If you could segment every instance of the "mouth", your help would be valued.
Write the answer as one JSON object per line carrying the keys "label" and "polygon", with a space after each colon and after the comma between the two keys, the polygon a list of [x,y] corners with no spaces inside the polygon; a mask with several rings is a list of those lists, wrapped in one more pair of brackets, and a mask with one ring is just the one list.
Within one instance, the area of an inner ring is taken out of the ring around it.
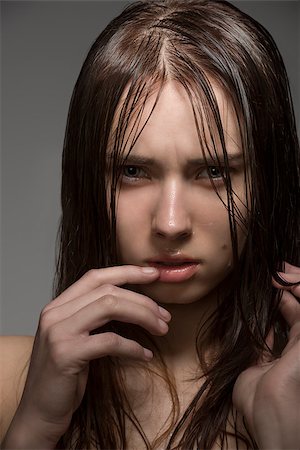
{"label": "mouth", "polygon": [[191,259],[167,258],[169,259],[157,260],[152,260],[148,261],[148,265],[157,269],[158,269],[160,275],[158,281],[166,282],[171,283],[176,283],[188,280],[199,270],[200,261]]}

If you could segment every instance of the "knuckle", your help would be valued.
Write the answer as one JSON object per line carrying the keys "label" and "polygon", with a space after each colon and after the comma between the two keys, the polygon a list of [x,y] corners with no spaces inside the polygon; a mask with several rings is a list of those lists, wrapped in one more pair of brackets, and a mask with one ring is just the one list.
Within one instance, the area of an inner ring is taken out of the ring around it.
{"label": "knuckle", "polygon": [[108,333],[103,333],[104,342],[107,349],[110,352],[119,348],[120,348],[122,342],[121,341],[121,337],[115,333],[111,332],[106,332]]}
{"label": "knuckle", "polygon": [[39,327],[41,331],[45,332],[55,323],[56,319],[53,309],[48,309],[44,308],[41,313],[40,315],[39,322]]}
{"label": "knuckle", "polygon": [[108,313],[112,313],[118,306],[119,302],[117,297],[111,294],[106,294],[108,295],[104,295],[101,299],[101,301],[103,305],[107,310]]}
{"label": "knuckle", "polygon": [[96,269],[91,269],[87,271],[86,274],[87,277],[93,280],[96,280],[98,277],[98,270]]}
{"label": "knuckle", "polygon": [[53,309],[53,299],[51,302],[47,303],[44,307],[41,312],[41,315],[49,311],[49,310]]}
{"label": "knuckle", "polygon": [[111,284],[104,284],[103,286],[102,284],[101,291],[101,292],[105,293],[103,294],[106,295],[112,294],[111,295],[115,294],[117,289],[115,288],[117,287]]}

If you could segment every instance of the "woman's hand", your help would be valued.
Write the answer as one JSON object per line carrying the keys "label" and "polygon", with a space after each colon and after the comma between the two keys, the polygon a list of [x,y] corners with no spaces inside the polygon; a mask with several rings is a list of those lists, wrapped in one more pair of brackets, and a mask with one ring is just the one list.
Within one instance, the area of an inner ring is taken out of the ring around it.
{"label": "woman's hand", "polygon": [[[274,286],[284,290],[280,306],[280,311],[290,327],[288,342],[279,359],[271,360],[266,353],[258,363],[241,373],[236,382],[233,393],[233,402],[236,407],[245,417],[248,426],[260,449],[279,450],[300,450],[300,305],[298,300],[300,296],[300,285],[292,287],[284,287],[273,279]],[[285,281],[292,282],[300,282],[300,268],[285,263],[285,273],[280,274]],[[267,337],[267,344],[271,348],[273,344],[273,329]]]}
{"label": "woman's hand", "polygon": [[127,339],[111,332],[90,335],[91,331],[113,320],[135,324],[140,326],[157,336],[166,334],[168,327],[166,323],[171,317],[169,313],[148,297],[117,286],[128,284],[141,284],[150,283],[158,278],[159,271],[147,272],[140,266],[119,266],[117,267],[91,270],[54,300],[42,310],[34,343],[30,366],[21,401],[16,414],[20,423],[24,420],[30,421],[39,431],[38,435],[43,436],[47,434],[55,444],[68,428],[73,414],[82,401],[86,386],[89,368],[89,361],[109,355],[147,361],[151,359],[152,354],[135,341]]}

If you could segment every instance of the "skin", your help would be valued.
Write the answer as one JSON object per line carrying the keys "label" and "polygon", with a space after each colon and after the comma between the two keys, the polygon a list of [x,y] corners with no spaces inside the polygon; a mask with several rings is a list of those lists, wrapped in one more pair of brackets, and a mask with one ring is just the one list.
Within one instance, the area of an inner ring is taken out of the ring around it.
{"label": "skin", "polygon": [[[230,271],[232,260],[231,240],[228,219],[228,212],[216,194],[211,184],[204,164],[196,164],[189,168],[187,164],[189,159],[203,158],[196,129],[191,104],[183,87],[172,81],[168,81],[150,119],[128,157],[147,157],[155,160],[157,167],[130,164],[130,158],[123,173],[117,208],[117,231],[120,259],[123,264],[149,265],[147,260],[163,253],[171,255],[182,253],[201,262],[199,269],[193,279],[179,283],[164,283],[159,281],[143,287],[140,291],[165,304],[190,304],[206,296],[220,284]],[[229,103],[216,85],[214,88],[220,111],[229,155],[241,155],[240,139],[236,122]],[[235,199],[241,212],[245,215],[245,197],[243,156],[240,160],[231,164],[233,189],[237,195]],[[215,182],[222,200],[226,203],[226,189],[220,176],[215,176]],[[148,118],[154,99],[147,102],[143,117]],[[239,242],[242,247],[243,235],[239,228]],[[222,152],[221,146],[218,142],[217,151],[221,158]]]}
{"label": "skin", "polygon": [[[169,332],[164,339],[160,338],[156,341],[174,373],[181,373],[183,367],[197,365],[195,342],[197,328],[216,305],[216,290],[222,286],[231,269],[232,259],[231,240],[227,210],[213,188],[204,163],[188,166],[188,160],[203,158],[190,101],[183,87],[174,81],[167,81],[155,109],[131,152],[122,176],[117,206],[117,234],[120,259],[123,264],[132,264],[142,266],[149,265],[148,259],[161,254],[175,255],[181,253],[200,262],[197,272],[191,279],[178,283],[169,283],[158,280],[148,285],[131,285],[131,289],[148,296],[166,307],[172,313],[172,320],[169,326]],[[237,206],[244,216],[246,212],[245,203],[244,167],[237,123],[230,103],[219,88],[213,84],[223,125],[226,146],[229,156],[240,155],[240,159],[230,163],[231,179]],[[216,171],[215,185],[222,200],[226,202],[226,188],[220,175],[219,169],[215,167]],[[134,164],[133,157],[153,158],[156,166]],[[141,123],[148,118],[155,98],[151,98],[146,104]],[[242,250],[245,235],[239,226],[238,231],[239,246]],[[207,125],[204,130],[212,152],[213,146]],[[216,133],[216,149],[221,159],[222,148]]]}
{"label": "skin", "polygon": [[[299,301],[300,295],[300,268],[285,262],[285,273],[280,273],[287,282],[298,283],[293,287],[284,287],[273,280],[273,286],[283,290],[282,299],[280,305],[280,312],[290,327],[288,342],[280,357],[274,360],[267,350],[251,367],[241,373],[235,384],[233,392],[233,403],[240,413],[245,417],[252,435],[256,439],[260,449],[289,450],[296,450],[300,448],[300,411],[299,407],[300,393],[300,305]],[[273,346],[273,330],[272,328],[266,340],[269,347]]]}
{"label": "skin", "polygon": [[[123,266],[91,270],[42,309],[35,338],[29,370],[21,400],[2,444],[2,449],[54,449],[59,438],[68,428],[73,413],[82,401],[89,371],[89,361],[109,355],[141,362],[148,364],[152,357],[140,344],[113,333],[89,334],[92,330],[114,320],[135,324],[145,328],[157,341],[170,368],[175,368],[175,376],[181,374],[180,368],[194,362],[193,344],[196,324],[214,304],[216,288],[226,279],[232,258],[226,210],[203,174],[200,182],[194,178],[195,171],[187,175],[184,170],[186,159],[199,154],[195,147],[197,143],[186,98],[177,86],[171,84],[166,87],[157,110],[142,141],[134,151],[144,152],[145,147],[159,162],[160,171],[138,185],[122,185],[119,197],[117,220],[119,249]],[[245,417],[250,432],[256,440],[260,449],[299,449],[300,347],[300,286],[292,288],[285,288],[281,304],[281,313],[290,326],[289,341],[280,358],[273,361],[267,353],[239,376],[234,387],[233,398],[234,405]],[[160,283],[158,271],[145,272],[141,266],[147,266],[146,259],[170,248],[183,251],[193,257],[202,259],[198,272],[193,279],[176,286]],[[230,152],[239,149],[235,125],[224,97],[216,90]],[[243,183],[243,169],[234,176],[234,189],[240,199],[244,198]],[[299,281],[300,269],[286,264],[284,277],[289,281]],[[242,249],[244,236],[239,229],[239,242]],[[272,329],[267,343],[272,347]],[[158,131],[162,133],[163,138],[155,141]],[[274,282],[277,289],[282,287]]]}

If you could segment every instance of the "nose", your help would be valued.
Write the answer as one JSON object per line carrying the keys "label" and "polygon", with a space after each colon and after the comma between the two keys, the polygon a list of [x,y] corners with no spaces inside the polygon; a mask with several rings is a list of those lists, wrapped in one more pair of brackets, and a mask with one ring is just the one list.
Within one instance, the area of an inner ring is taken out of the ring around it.
{"label": "nose", "polygon": [[192,227],[191,216],[188,210],[188,206],[184,194],[184,189],[178,181],[173,180],[165,184],[160,191],[154,209],[152,220],[152,232],[154,236],[167,239],[172,241],[186,238],[192,235]]}

